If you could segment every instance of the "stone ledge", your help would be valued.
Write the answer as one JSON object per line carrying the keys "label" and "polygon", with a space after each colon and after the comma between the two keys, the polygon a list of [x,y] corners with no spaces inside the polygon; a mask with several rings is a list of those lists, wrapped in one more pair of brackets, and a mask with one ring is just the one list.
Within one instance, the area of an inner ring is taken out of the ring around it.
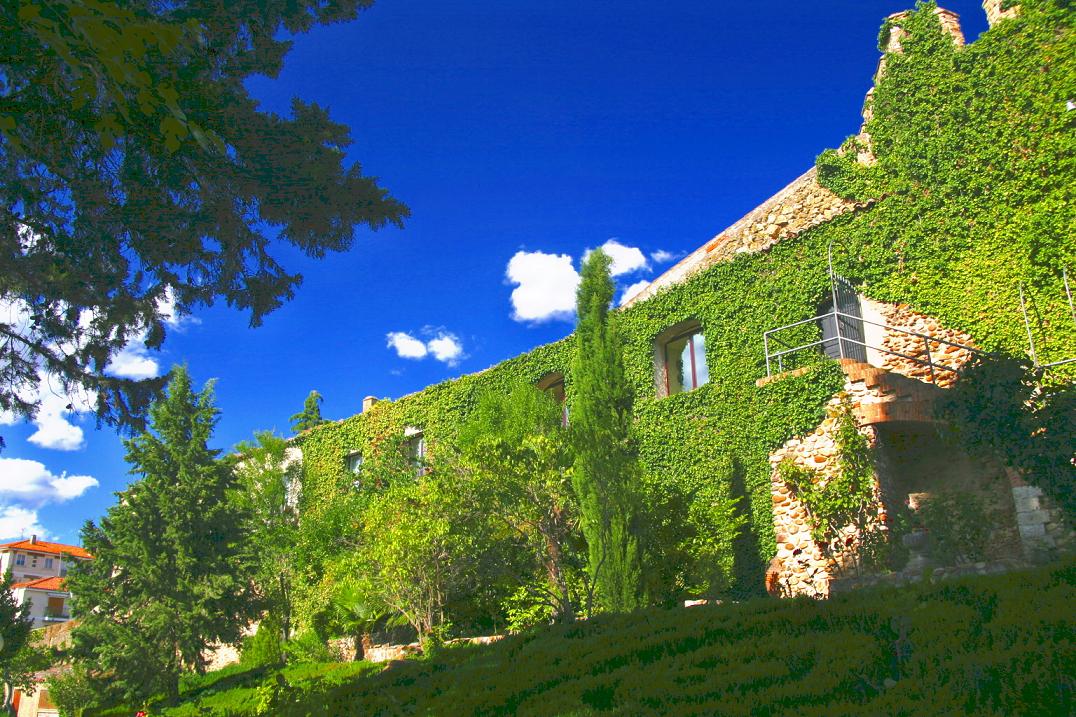
{"label": "stone ledge", "polygon": [[760,388],[771,383],[787,378],[805,375],[811,372],[816,367],[812,366],[806,366],[792,370],[760,378],[755,381],[755,385]]}

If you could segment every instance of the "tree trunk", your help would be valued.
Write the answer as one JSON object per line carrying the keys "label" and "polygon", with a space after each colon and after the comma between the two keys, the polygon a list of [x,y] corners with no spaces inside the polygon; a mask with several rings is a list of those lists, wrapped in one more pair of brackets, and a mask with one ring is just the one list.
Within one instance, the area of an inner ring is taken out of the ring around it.
{"label": "tree trunk", "polygon": [[546,543],[546,567],[548,576],[554,591],[559,597],[560,603],[554,616],[554,622],[571,622],[574,618],[574,611],[572,607],[570,594],[566,579],[561,565],[562,559],[562,553],[559,546],[552,536],[545,535]]}

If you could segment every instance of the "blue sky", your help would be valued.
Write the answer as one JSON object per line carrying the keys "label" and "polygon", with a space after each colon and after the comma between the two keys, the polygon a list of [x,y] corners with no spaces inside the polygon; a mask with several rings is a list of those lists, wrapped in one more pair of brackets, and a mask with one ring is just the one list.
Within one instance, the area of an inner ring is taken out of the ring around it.
{"label": "blue sky", "polygon": [[[214,445],[227,450],[262,428],[283,431],[311,388],[323,393],[326,418],[342,418],[359,412],[362,396],[397,397],[461,373],[473,372],[570,332],[573,272],[586,249],[611,245],[623,272],[617,279],[623,289],[657,275],[679,256],[699,246],[811,166],[816,155],[859,130],[861,105],[877,63],[876,35],[885,15],[906,8],[911,2],[836,0],[828,2],[503,2],[437,3],[426,0],[381,0],[356,21],[299,35],[278,79],[255,78],[247,84],[266,109],[285,113],[293,95],[328,106],[334,119],[350,126],[355,142],[349,154],[413,211],[404,228],[360,233],[351,251],[316,262],[280,247],[285,266],[306,276],[297,297],[251,331],[246,316],[220,306],[177,321],[160,355],[129,355],[132,368],[147,371],[185,362],[198,383],[216,377],[221,420]],[[43,424],[0,427],[8,445],[0,459],[0,539],[35,532],[75,543],[83,521],[100,517],[129,481],[120,438],[110,429],[96,430],[91,418],[58,410],[46,413]],[[946,2],[960,16],[969,42],[987,27],[979,1]]]}

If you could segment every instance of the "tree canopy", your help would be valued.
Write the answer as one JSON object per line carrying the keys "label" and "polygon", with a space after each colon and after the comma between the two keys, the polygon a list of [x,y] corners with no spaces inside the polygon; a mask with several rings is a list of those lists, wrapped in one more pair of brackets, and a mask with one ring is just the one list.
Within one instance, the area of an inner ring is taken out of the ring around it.
{"label": "tree canopy", "polygon": [[166,395],[150,411],[151,429],[125,442],[131,472],[142,477],[126,489],[98,526],[88,521],[82,532],[83,544],[96,558],[73,566],[68,579],[81,622],[73,634],[75,656],[90,666],[101,690],[119,692],[126,700],[141,701],[158,694],[177,696],[179,675],[185,669],[203,670],[205,648],[214,641],[234,642],[257,607],[252,595],[252,572],[243,543],[244,517],[228,497],[236,482],[231,466],[207,446],[217,419],[211,384],[195,394],[185,368],[176,367]]}
{"label": "tree canopy", "polygon": [[306,430],[326,422],[321,413],[321,404],[323,399],[317,390],[312,390],[305,399],[302,411],[291,416],[290,418],[292,429],[296,434]]}
{"label": "tree canopy", "polygon": [[0,577],[0,644],[0,678],[3,690],[1,708],[6,715],[11,706],[15,688],[33,691],[34,682],[33,675],[36,671],[44,669],[48,666],[50,656],[48,651],[34,644],[32,636],[33,621],[30,615],[31,604],[28,600],[18,605],[12,591],[13,577],[10,571]]}
{"label": "tree canopy", "polygon": [[290,43],[280,36],[354,18],[371,0],[218,3],[201,1],[116,3],[105,0],[57,0],[0,4],[0,411],[31,416],[39,403],[36,389],[46,377],[71,395],[84,394],[100,421],[140,427],[148,405],[167,379],[124,376],[109,367],[111,358],[131,340],[160,348],[171,316],[220,301],[249,313],[251,326],[292,297],[303,278],[278,262],[273,248],[290,244],[313,258],[350,248],[356,228],[400,224],[408,211],[346,156],[351,140],[347,127],[332,121],[324,108],[295,99],[288,117],[260,110],[243,83],[251,75],[277,76]]}

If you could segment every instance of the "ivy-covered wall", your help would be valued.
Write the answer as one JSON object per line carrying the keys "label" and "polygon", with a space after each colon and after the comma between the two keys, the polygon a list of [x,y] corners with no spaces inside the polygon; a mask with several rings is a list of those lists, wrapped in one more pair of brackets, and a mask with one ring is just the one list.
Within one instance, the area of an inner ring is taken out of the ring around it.
{"label": "ivy-covered wall", "polygon": [[[1027,343],[1017,294],[1024,281],[1041,362],[1076,355],[1076,335],[1060,281],[1062,266],[1076,274],[1076,203],[1076,112],[1065,109],[1076,82],[1076,43],[1072,9],[1062,0],[1031,0],[1015,19],[1004,20],[967,47],[957,47],[942,30],[930,2],[903,20],[902,53],[887,57],[886,70],[875,90],[867,129],[877,162],[868,168],[855,161],[856,152],[823,152],[818,161],[818,182],[845,198],[872,201],[758,252],[737,254],[614,314],[624,337],[627,371],[636,393],[636,436],[648,477],[644,493],[655,506],[652,543],[661,547],[653,568],[669,596],[707,589],[760,589],[764,564],[775,552],[768,455],[789,438],[812,430],[823,418],[825,404],[844,382],[834,364],[759,387],[754,382],[766,373],[761,336],[765,330],[814,316],[828,292],[826,249],[832,245],[837,270],[859,284],[862,293],[878,300],[907,304],[969,334],[983,347],[1022,357]],[[481,391],[507,386],[517,375],[535,382],[553,370],[565,373],[569,405],[573,388],[568,370],[573,343],[570,337],[477,373],[439,384],[398,400],[380,402],[366,413],[310,430],[299,438],[304,455],[303,520],[314,522],[340,492],[354,490],[344,462],[349,451],[368,453],[409,426],[423,429],[432,456],[453,435]],[[654,340],[665,328],[690,318],[699,321],[705,336],[710,383],[694,391],[658,399],[654,383]],[[734,539],[728,500],[736,498],[749,527]],[[311,601],[326,590],[321,573],[311,573],[303,594]],[[814,338],[810,324],[799,335]]]}

